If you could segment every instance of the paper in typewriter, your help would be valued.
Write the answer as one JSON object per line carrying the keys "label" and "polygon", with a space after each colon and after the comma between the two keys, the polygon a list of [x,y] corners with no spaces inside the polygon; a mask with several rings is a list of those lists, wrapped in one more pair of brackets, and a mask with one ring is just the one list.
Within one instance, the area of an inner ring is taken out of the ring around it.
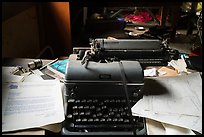
{"label": "paper in typewriter", "polygon": [[186,128],[197,131],[197,132],[202,133],[202,80],[200,75],[197,71],[196,73],[192,73],[187,75],[164,77],[149,78],[145,80],[144,93],[143,98],[136,103],[132,108],[133,115],[138,116],[142,116],[148,118],[165,123]]}
{"label": "paper in typewriter", "polygon": [[8,83],[2,83],[2,132],[19,130],[22,129],[37,128],[50,124],[58,123],[63,121],[64,119],[64,115],[63,100],[62,96],[61,87],[59,80],[43,80],[45,81],[33,82]]}

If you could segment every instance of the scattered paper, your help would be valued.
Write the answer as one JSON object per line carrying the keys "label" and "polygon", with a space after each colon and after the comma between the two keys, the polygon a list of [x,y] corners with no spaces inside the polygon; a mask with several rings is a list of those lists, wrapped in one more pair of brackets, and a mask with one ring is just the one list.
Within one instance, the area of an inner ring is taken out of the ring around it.
{"label": "scattered paper", "polygon": [[188,73],[187,69],[187,65],[185,61],[183,56],[181,56],[181,59],[175,60],[170,60],[172,61],[168,62],[168,65],[173,67],[179,72],[177,73],[182,73],[183,72]]}
{"label": "scattered paper", "polygon": [[37,82],[44,81],[44,80],[40,75],[36,74],[31,74],[29,75],[25,78],[23,82]]}
{"label": "scattered paper", "polygon": [[45,125],[57,123],[61,122],[65,119],[64,115],[63,100],[62,96],[61,87],[59,80],[43,80],[45,81],[33,82],[8,83],[2,83],[2,132],[19,130],[21,129],[38,128]]}
{"label": "scattered paper", "polygon": [[157,72],[156,68],[152,68],[150,69],[145,69],[144,72],[144,76],[157,76]]}
{"label": "scattered paper", "polygon": [[150,119],[146,118],[147,136],[148,135],[195,135],[195,134],[192,130],[185,128],[180,127],[173,125],[165,123],[164,123]]}
{"label": "scattered paper", "polygon": [[34,69],[36,70],[32,70],[33,73],[37,75],[41,75],[39,76],[45,75],[38,69]]}
{"label": "scattered paper", "polygon": [[170,124],[190,129],[194,130],[202,134],[202,80],[200,75],[197,71],[196,73],[192,73],[187,75],[174,76],[170,77],[155,77],[157,78],[150,77],[145,79],[144,94],[143,98],[138,101],[132,108],[133,115],[140,116],[156,120],[161,122]]}
{"label": "scattered paper", "polygon": [[165,135],[165,129],[163,125],[162,126],[161,122],[157,121],[147,118],[145,119],[146,123],[147,135]]}
{"label": "scattered paper", "polygon": [[162,123],[163,127],[164,125],[165,130],[165,134],[168,135],[195,135],[195,134],[192,130],[185,128],[180,127],[165,123]]}
{"label": "scattered paper", "polygon": [[30,131],[26,130],[14,132],[1,133],[3,134],[1,135],[45,135],[45,130],[41,129],[37,129],[39,130],[28,130]]}
{"label": "scattered paper", "polygon": [[20,82],[24,76],[16,75],[12,74],[12,70],[17,67],[8,67],[2,66],[2,82]]}

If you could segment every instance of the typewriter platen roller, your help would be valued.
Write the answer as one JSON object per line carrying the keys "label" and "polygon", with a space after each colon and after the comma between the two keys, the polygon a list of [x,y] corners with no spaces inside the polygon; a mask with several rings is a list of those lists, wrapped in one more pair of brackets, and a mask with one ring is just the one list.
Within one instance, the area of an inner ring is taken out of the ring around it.
{"label": "typewriter platen roller", "polygon": [[[78,59],[80,60],[84,60],[82,59],[87,58],[90,60],[94,61],[107,60],[112,61],[127,60],[131,60],[138,61],[141,63],[142,67],[149,66],[166,66],[170,60],[174,59],[178,59],[180,53],[176,50],[170,49],[168,46],[167,41],[163,41],[156,39],[121,39],[115,40],[103,39],[97,38],[99,39],[92,39],[90,43],[91,46],[89,50],[85,49],[79,50]],[[75,47],[73,51],[77,51]]]}

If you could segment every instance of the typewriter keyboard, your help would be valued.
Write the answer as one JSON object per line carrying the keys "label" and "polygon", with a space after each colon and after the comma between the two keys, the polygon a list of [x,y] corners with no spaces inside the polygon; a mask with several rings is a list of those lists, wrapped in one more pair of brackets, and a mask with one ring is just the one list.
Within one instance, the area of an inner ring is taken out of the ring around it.
{"label": "typewriter keyboard", "polygon": [[[92,99],[88,99],[82,98],[84,99],[70,99],[66,100],[68,101],[67,109],[65,109],[66,116],[66,120],[65,125],[66,129],[73,132],[90,132],[95,131],[93,132],[100,131],[131,131],[133,130],[130,119],[130,115],[127,104],[126,99],[100,99],[96,98]],[[144,118],[140,117],[133,116],[134,126],[136,131],[143,129],[145,126]],[[131,106],[133,106],[137,101],[133,100],[130,100]]]}

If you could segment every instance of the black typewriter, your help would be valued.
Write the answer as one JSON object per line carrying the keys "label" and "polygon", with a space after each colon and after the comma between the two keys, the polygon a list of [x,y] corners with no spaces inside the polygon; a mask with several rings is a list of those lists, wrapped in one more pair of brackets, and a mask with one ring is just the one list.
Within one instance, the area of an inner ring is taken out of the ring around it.
{"label": "black typewriter", "polygon": [[[143,117],[133,116],[132,117],[131,108],[143,96],[142,90],[144,85],[143,76],[143,71],[141,67],[139,62],[135,61],[109,62],[111,63],[100,63],[89,61],[87,66],[82,65],[80,61],[70,61],[67,65],[67,69],[65,77],[64,104],[65,102],[65,120],[63,124],[62,133],[64,135],[135,135],[133,134],[141,135],[145,135],[146,133],[145,119]],[[125,82],[121,75],[123,71],[125,76]],[[126,85],[126,90],[123,89],[124,85]]]}
{"label": "black typewriter", "polygon": [[103,60],[115,61],[126,60],[140,61],[142,67],[144,68],[147,66],[167,66],[169,61],[173,59],[175,59],[175,60],[179,58],[179,54],[178,50],[175,50],[168,47],[167,40],[162,41],[158,39],[118,39],[114,40],[110,39],[96,38],[98,39],[90,39],[90,45],[91,47],[89,49],[81,47],[81,48],[77,47],[73,48],[74,53],[78,54],[78,60],[90,60],[98,62],[98,61]]}

